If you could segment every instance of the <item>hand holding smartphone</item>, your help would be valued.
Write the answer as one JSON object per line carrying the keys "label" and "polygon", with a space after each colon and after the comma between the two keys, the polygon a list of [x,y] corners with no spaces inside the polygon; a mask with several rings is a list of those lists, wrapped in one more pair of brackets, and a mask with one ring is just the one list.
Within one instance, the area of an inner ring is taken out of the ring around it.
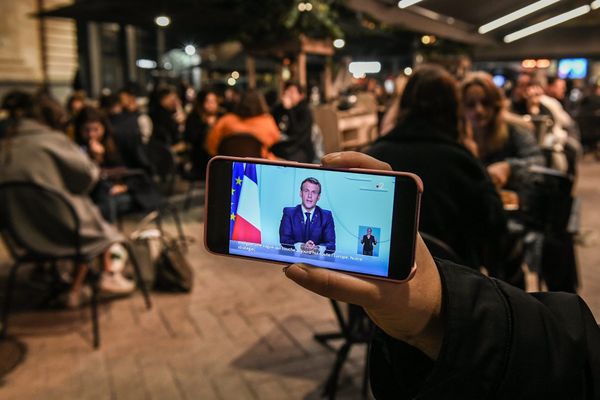
{"label": "hand holding smartphone", "polygon": [[205,213],[205,242],[207,249],[213,253],[289,264],[298,262],[375,278],[402,281],[410,279],[414,264],[415,238],[418,225],[418,213],[422,184],[419,178],[412,174],[359,168],[374,166],[372,158],[362,155],[369,161],[364,165],[356,163],[356,169],[345,170],[324,166],[252,159],[217,157],[211,160],[208,171]]}
{"label": "hand holding smartphone", "polygon": [[[419,267],[413,278],[403,284],[385,280],[374,280],[301,264],[295,264],[284,269],[285,275],[299,285],[320,295],[351,304],[362,306],[375,324],[389,335],[412,345],[433,359],[438,358],[444,333],[443,325],[441,319],[442,293],[440,276],[434,261],[423,241],[417,233],[415,252],[415,263]],[[371,169],[392,170],[388,164],[361,153],[351,152],[329,154],[322,159],[324,167],[349,168],[357,167]]]}

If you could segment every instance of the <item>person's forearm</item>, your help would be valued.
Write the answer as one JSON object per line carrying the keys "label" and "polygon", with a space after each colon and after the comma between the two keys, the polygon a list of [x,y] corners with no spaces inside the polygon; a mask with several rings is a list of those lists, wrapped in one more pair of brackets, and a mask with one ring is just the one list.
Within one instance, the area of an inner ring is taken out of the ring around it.
{"label": "person's forearm", "polygon": [[[365,311],[382,330],[390,336],[403,341],[419,349],[432,359],[436,359],[441,347],[443,336],[443,327],[441,317],[442,293],[440,276],[434,261],[420,236],[418,236],[415,257],[417,268],[415,275],[409,282],[405,283],[406,289],[403,296],[386,296],[384,303],[376,307],[365,307]],[[385,309],[391,309],[397,316],[390,315]],[[397,320],[392,326],[385,320]],[[390,307],[389,302],[394,302],[395,307]]]}

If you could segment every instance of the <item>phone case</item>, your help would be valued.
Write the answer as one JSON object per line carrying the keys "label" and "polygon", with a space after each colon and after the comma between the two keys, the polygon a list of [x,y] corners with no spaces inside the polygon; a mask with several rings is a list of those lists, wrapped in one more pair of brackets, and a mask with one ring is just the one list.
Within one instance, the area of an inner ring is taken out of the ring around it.
{"label": "phone case", "polygon": [[[210,176],[210,169],[213,162],[220,160],[236,162],[247,162],[261,164],[266,164],[280,166],[288,166],[300,168],[323,169],[322,165],[295,162],[296,161],[276,161],[258,158],[244,157],[220,156],[215,156],[208,162],[206,173],[206,177]],[[423,183],[420,177],[415,174],[407,172],[390,171],[361,168],[331,168],[327,167],[326,170],[352,171],[369,173],[378,175],[399,176],[403,176],[408,177],[414,180],[417,188],[417,195],[419,199],[423,192]],[[380,280],[399,283],[407,282],[413,278],[417,269],[417,265],[415,263],[406,279],[402,280],[393,279],[374,275],[362,274],[318,266],[313,266],[316,268],[322,268],[341,273],[348,274],[362,278]],[[290,265],[290,263],[272,260],[258,259],[231,254],[224,254],[215,252],[210,249],[207,244],[208,224],[204,222],[204,245],[206,250],[212,255],[240,258],[245,260],[263,263],[271,263],[281,265]],[[208,220],[209,179],[207,179],[205,189],[204,221]],[[415,229],[414,234],[416,237],[419,217],[420,215],[420,201],[418,201],[415,216]],[[415,254],[416,246],[416,241],[413,250],[413,255]]]}

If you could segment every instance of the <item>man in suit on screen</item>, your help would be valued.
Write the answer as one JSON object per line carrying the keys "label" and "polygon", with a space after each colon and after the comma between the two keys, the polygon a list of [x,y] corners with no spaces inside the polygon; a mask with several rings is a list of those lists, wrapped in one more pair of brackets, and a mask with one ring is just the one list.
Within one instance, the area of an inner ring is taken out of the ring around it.
{"label": "man in suit on screen", "polygon": [[283,209],[283,214],[279,230],[280,238],[280,242],[283,247],[313,254],[331,254],[335,252],[335,230],[333,218],[331,211],[320,208],[317,203],[320,198],[321,190],[321,183],[315,178],[309,177],[302,182],[300,188],[300,196],[302,203],[294,207],[287,207]]}

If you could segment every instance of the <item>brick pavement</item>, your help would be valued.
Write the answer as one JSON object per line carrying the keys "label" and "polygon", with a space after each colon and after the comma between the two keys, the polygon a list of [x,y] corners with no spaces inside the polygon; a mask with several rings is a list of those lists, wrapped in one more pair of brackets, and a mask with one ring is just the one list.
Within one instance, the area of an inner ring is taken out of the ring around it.
{"label": "brick pavement", "polygon": [[[91,346],[91,333],[88,309],[72,311],[34,309],[31,291],[20,285],[16,304],[17,310],[10,317],[9,333],[27,346],[27,357],[19,367],[0,382],[0,396],[3,400],[50,399],[294,399],[318,397],[334,359],[333,353],[315,342],[312,337],[315,332],[331,331],[336,328],[332,311],[327,300],[311,294],[285,278],[279,265],[246,262],[213,256],[207,253],[202,246],[200,210],[196,208],[186,215],[186,232],[197,240],[190,248],[189,256],[195,271],[195,288],[191,294],[153,293],[154,308],[146,311],[140,294],[102,304],[100,314],[101,348],[95,352]],[[342,386],[340,398],[358,398],[365,349],[357,345],[341,378]],[[25,267],[20,275],[22,284],[29,274]]]}
{"label": "brick pavement", "polygon": [[[146,312],[140,295],[103,304],[100,312],[101,348],[95,352],[91,346],[91,332],[88,311],[36,310],[29,290],[20,289],[16,312],[11,315],[10,333],[27,346],[26,358],[18,368],[0,381],[0,399],[7,400],[45,399],[185,399],[318,399],[322,384],[333,362],[333,353],[316,343],[312,338],[313,333],[336,329],[333,314],[326,300],[305,291],[284,278],[280,266],[216,257],[208,254],[201,244],[201,220],[199,208],[185,215],[187,233],[197,240],[190,248],[190,257],[196,273],[194,291],[190,294],[153,294],[154,308]],[[583,216],[584,246],[578,247],[583,296],[596,316],[600,317],[600,252],[598,248],[600,224],[600,164],[587,161],[582,164],[578,193],[583,199]],[[342,373],[340,399],[359,398],[364,349],[357,346]],[[0,268],[0,285],[5,281],[6,268]],[[0,252],[0,264],[6,265],[6,254]],[[23,270],[21,282],[28,275]]]}

